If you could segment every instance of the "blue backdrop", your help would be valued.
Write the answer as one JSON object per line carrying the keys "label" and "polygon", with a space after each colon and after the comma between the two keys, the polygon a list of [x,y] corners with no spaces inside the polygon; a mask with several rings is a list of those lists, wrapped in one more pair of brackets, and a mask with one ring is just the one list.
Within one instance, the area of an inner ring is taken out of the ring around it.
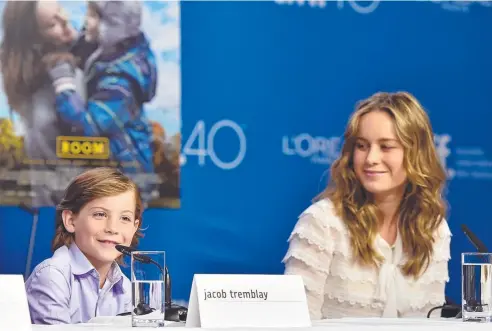
{"label": "blue backdrop", "polygon": [[[144,219],[146,236],[141,243],[141,249],[165,249],[173,280],[173,298],[187,301],[193,273],[280,273],[284,270],[280,262],[287,248],[286,240],[299,214],[326,184],[326,171],[338,152],[344,127],[356,101],[378,91],[408,90],[414,94],[428,110],[436,133],[436,144],[449,173],[448,198],[450,206],[449,222],[453,234],[448,295],[460,301],[460,252],[474,250],[459,229],[460,223],[467,223],[490,247],[492,224],[484,211],[489,202],[488,194],[492,185],[492,142],[490,135],[492,92],[492,44],[488,35],[492,28],[492,8],[483,3],[427,2],[342,2],[294,3],[279,2],[185,2],[181,3],[183,144],[182,163],[182,208],[178,210],[147,210]],[[24,273],[31,226],[31,216],[18,208],[1,208],[0,213],[0,273]],[[41,209],[32,267],[50,255],[50,243],[54,228],[54,209]]]}

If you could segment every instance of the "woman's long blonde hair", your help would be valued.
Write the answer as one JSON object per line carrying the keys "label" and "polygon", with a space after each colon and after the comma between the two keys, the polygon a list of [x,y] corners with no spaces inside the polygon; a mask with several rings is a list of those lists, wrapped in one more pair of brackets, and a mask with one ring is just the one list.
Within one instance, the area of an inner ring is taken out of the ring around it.
{"label": "woman's long blonde hair", "polygon": [[446,204],[442,196],[446,175],[435,148],[433,134],[429,118],[416,98],[405,91],[395,93],[377,93],[365,100],[359,102],[349,122],[344,135],[344,142],[340,157],[332,164],[330,185],[316,199],[329,198],[334,205],[337,214],[347,226],[350,236],[352,250],[355,260],[364,265],[379,265],[384,259],[377,253],[372,245],[379,231],[382,215],[357,178],[353,166],[353,153],[359,125],[362,116],[372,111],[384,111],[393,118],[396,134],[404,149],[404,166],[407,176],[407,182],[404,195],[399,208],[399,229],[403,245],[403,249],[408,258],[402,268],[404,275],[419,277],[426,269],[432,257],[433,251],[434,234],[446,215]]}

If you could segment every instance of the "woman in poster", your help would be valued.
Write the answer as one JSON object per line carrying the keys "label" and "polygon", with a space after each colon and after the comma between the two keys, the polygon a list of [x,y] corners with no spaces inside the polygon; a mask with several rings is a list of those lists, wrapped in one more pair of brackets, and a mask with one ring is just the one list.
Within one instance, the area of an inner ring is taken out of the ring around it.
{"label": "woman in poster", "polygon": [[[55,91],[50,80],[43,62],[43,57],[47,54],[54,52],[67,51],[75,41],[77,33],[71,25],[61,6],[55,1],[7,1],[3,13],[3,36],[0,59],[3,78],[3,86],[10,107],[21,116],[22,120],[25,125],[24,148],[26,159],[30,160],[30,182],[34,196],[32,204],[37,206],[54,205],[58,203],[57,191],[61,191],[60,187],[65,187],[64,179],[72,177],[76,169],[64,166],[58,166],[55,161],[48,165],[45,160],[57,160],[56,149],[56,136],[75,134],[70,126],[61,126],[55,105]],[[84,85],[80,69],[75,71],[75,85],[79,94],[85,99]]]}

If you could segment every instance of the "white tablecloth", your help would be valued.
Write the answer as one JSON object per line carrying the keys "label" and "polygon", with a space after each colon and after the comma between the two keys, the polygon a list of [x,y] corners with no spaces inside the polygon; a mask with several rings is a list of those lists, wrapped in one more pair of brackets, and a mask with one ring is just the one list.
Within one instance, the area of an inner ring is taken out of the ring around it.
{"label": "white tablecloth", "polygon": [[[467,331],[491,330],[492,324],[488,323],[461,322],[461,319],[425,319],[417,318],[401,319],[379,318],[346,318],[342,319],[334,319],[318,321],[313,322],[312,328],[292,328],[287,330],[296,331],[401,331],[434,331],[439,330],[452,331],[462,331],[465,327]],[[81,329],[99,331],[117,331],[126,329],[134,331],[147,331],[156,330],[153,328],[131,328],[131,316],[123,317],[100,317],[96,318],[89,323],[70,325],[54,325],[50,326],[40,325],[33,325],[33,331],[41,330],[44,331],[81,331]],[[184,323],[172,322],[167,322],[165,327],[184,327]],[[266,329],[254,329],[257,330],[273,330],[270,328]],[[189,331],[194,329],[187,328]],[[224,329],[219,330],[224,331]]]}

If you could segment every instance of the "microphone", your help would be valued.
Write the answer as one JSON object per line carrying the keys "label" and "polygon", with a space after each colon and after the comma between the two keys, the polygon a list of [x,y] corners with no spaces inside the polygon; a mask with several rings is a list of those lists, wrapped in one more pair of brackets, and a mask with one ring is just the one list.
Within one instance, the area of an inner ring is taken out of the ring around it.
{"label": "microphone", "polygon": [[477,250],[480,253],[488,253],[488,249],[478,237],[464,224],[461,224],[461,228],[464,234]]}
{"label": "microphone", "polygon": [[[163,268],[156,262],[146,255],[134,254],[134,258],[138,261],[149,264],[150,263],[157,265],[161,270]],[[136,251],[136,249],[129,247],[121,245],[117,245],[115,246],[116,250],[117,250],[125,255],[130,256],[132,252]],[[166,271],[167,273],[167,269],[166,267]]]}
{"label": "microphone", "polygon": [[[133,258],[138,261],[144,263],[149,264],[153,264],[159,268],[164,277],[165,281],[165,305],[166,309],[165,314],[165,320],[172,321],[186,321],[187,313],[187,308],[178,305],[172,304],[171,293],[171,280],[167,266],[165,264],[164,268],[158,263],[148,256],[139,254],[133,254]],[[134,248],[122,245],[116,245],[115,249],[127,256],[132,256],[132,252],[137,250]],[[139,315],[148,314],[153,310],[145,304],[139,303],[136,309],[136,314]],[[123,313],[122,315],[132,314],[130,313]]]}

